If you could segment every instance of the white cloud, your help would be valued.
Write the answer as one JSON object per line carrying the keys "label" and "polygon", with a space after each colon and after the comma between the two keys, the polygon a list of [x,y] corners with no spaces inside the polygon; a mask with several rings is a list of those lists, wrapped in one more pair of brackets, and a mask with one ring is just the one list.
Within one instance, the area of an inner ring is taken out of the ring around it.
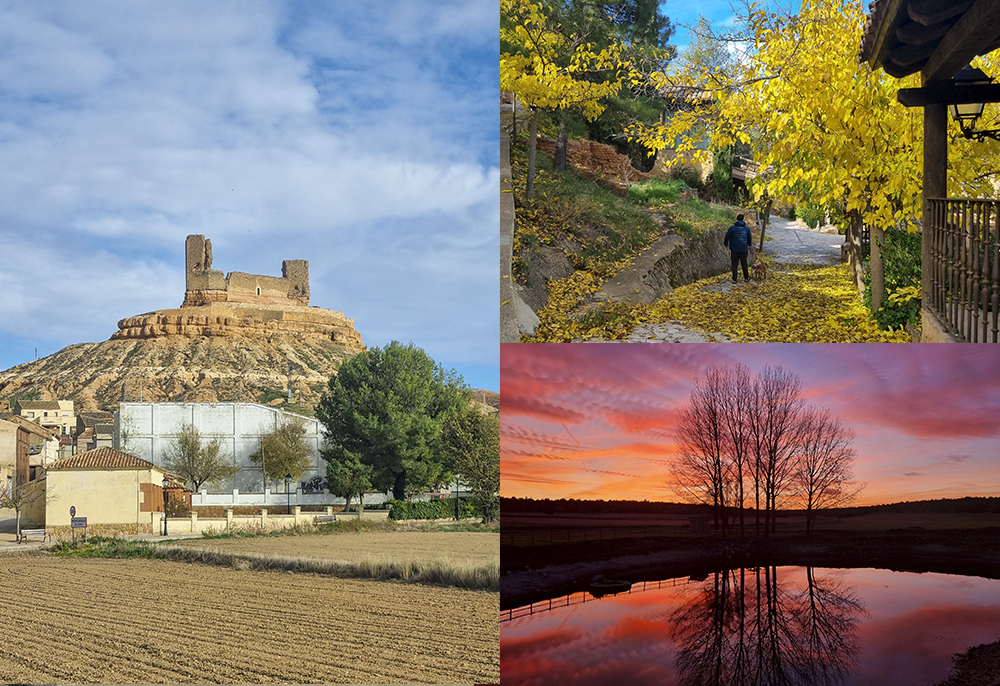
{"label": "white cloud", "polygon": [[[25,325],[71,343],[108,336],[107,322],[151,309],[176,307],[183,293],[183,236],[201,232],[213,239],[219,269],[276,274],[282,259],[309,258],[314,281],[313,304],[339,309],[381,331],[374,338],[413,340],[429,350],[475,363],[495,363],[497,199],[496,55],[498,12],[492,2],[336,4],[285,2],[105,2],[16,4],[0,9],[0,240],[0,283],[19,297],[0,305],[0,336],[22,337]],[[73,305],[57,324],[42,314],[46,303],[57,300]],[[50,265],[40,281],[36,264]]]}

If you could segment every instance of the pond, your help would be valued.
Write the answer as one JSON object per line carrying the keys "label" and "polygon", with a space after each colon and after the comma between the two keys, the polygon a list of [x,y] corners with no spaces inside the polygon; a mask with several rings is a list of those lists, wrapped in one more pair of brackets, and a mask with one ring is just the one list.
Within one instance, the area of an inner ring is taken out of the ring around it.
{"label": "pond", "polygon": [[937,684],[951,673],[951,656],[972,646],[1000,640],[1000,580],[929,573],[918,574],[875,569],[826,569],[799,567],[762,567],[721,571],[701,577],[635,583],[629,592],[598,599],[585,592],[500,613],[501,669],[503,684],[656,684],[686,686],[773,684],[875,685],[880,686]]}

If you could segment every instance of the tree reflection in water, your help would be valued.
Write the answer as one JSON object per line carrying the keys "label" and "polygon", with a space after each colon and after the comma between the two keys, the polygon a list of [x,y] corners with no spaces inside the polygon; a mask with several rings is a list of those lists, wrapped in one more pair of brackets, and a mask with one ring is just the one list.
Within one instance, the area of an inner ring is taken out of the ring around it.
{"label": "tree reflection in water", "polygon": [[779,580],[776,566],[715,572],[714,584],[709,583],[689,602],[674,613],[671,620],[678,651],[676,664],[682,686],[796,686],[800,684],[831,686],[842,683],[857,666],[856,656],[860,648],[856,627],[864,606],[853,590],[835,574],[817,578],[810,567],[806,569],[807,586],[803,589],[788,591]]}

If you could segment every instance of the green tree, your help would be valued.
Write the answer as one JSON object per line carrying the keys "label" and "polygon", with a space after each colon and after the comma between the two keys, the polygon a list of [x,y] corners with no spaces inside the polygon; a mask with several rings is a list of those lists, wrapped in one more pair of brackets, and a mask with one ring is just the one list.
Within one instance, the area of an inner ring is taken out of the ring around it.
{"label": "green tree", "polygon": [[336,376],[332,377],[317,409],[317,415],[325,425],[327,438],[321,454],[325,460],[350,463],[355,459],[372,468],[372,485],[379,491],[392,490],[395,499],[402,499],[450,480],[441,455],[441,424],[445,416],[471,397],[461,378],[453,371],[447,372],[418,347],[393,341],[387,347],[369,349],[344,362]]}
{"label": "green tree", "polygon": [[191,483],[196,492],[205,482],[215,482],[232,477],[238,472],[238,468],[229,463],[221,453],[221,442],[216,438],[209,440],[205,439],[196,427],[189,423],[182,423],[179,428],[177,438],[165,451],[165,465],[170,471]]}
{"label": "green tree", "polygon": [[327,483],[329,491],[334,495],[346,498],[345,511],[350,509],[351,499],[356,495],[359,499],[360,510],[363,511],[363,496],[372,490],[373,469],[370,465],[363,462],[357,454],[344,453],[341,459],[334,457],[328,458],[327,473]]}
{"label": "green tree", "polygon": [[450,414],[443,423],[443,435],[445,448],[451,470],[462,476],[464,481],[471,487],[474,501],[480,510],[484,523],[491,523],[499,517],[499,421],[496,416],[482,412],[478,407],[468,407]]}
{"label": "green tree", "polygon": [[261,437],[261,447],[248,457],[254,464],[262,465],[265,475],[273,481],[280,481],[290,474],[293,481],[298,479],[313,466],[312,460],[313,448],[306,439],[306,428],[303,422],[289,419],[275,429]]}

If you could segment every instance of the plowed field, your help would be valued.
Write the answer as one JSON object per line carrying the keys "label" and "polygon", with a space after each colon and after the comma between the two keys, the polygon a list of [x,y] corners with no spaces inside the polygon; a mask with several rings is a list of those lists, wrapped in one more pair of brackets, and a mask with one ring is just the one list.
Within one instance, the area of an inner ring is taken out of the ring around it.
{"label": "plowed field", "polygon": [[377,561],[417,561],[421,562],[446,559],[458,565],[480,566],[499,561],[499,534],[482,532],[369,532],[321,535],[220,539],[194,539],[171,542],[171,546],[246,555],[318,559],[326,561],[355,562],[371,559]]}
{"label": "plowed field", "polygon": [[0,605],[0,682],[155,683],[208,682],[397,683],[499,683],[499,594],[401,583],[342,579],[300,574],[250,571],[168,561],[59,558],[41,553],[23,556],[0,556],[0,583],[5,599]]}

